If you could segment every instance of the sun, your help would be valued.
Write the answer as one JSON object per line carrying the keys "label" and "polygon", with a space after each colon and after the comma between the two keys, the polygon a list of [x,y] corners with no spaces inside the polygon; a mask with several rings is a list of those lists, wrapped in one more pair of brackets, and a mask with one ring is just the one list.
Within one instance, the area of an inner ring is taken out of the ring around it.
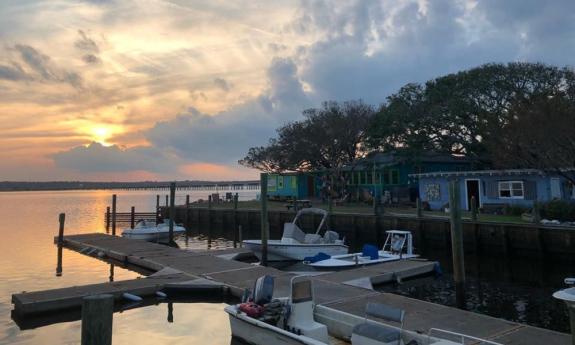
{"label": "sun", "polygon": [[101,144],[105,146],[110,146],[113,144],[108,142],[108,138],[109,140],[113,134],[113,130],[109,127],[101,126],[97,126],[99,127],[92,127],[90,131],[90,135],[92,136],[92,140]]}

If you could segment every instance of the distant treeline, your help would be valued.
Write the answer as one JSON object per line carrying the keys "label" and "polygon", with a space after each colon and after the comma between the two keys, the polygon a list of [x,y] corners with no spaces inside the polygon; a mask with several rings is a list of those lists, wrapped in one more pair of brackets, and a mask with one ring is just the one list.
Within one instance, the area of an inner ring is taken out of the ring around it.
{"label": "distant treeline", "polygon": [[[30,191],[53,190],[84,190],[107,189],[168,189],[171,181],[152,181],[130,182],[96,182],[74,181],[62,181],[34,182],[2,181],[0,184],[0,191]],[[228,186],[228,187],[259,184],[259,181],[189,181],[176,181],[177,188],[195,188],[221,186]]]}

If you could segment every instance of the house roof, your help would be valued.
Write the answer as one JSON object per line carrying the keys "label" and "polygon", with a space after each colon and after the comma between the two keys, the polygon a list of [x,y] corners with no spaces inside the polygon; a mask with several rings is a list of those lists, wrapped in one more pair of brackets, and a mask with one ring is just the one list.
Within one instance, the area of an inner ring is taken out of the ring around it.
{"label": "house roof", "polygon": [[441,177],[456,177],[460,176],[464,177],[469,176],[504,176],[527,175],[538,175],[542,176],[547,175],[544,171],[536,169],[507,169],[505,170],[486,170],[464,171],[433,172],[417,174],[409,174],[408,176],[411,178],[418,178]]}
{"label": "house roof", "polygon": [[[356,164],[356,166],[371,166],[375,163],[378,167],[392,165],[404,162],[410,160],[420,163],[468,163],[472,161],[465,156],[458,156],[433,152],[425,152],[417,156],[410,156],[394,151],[389,152],[377,152],[359,160]],[[349,169],[352,167],[347,167],[345,168]]]}

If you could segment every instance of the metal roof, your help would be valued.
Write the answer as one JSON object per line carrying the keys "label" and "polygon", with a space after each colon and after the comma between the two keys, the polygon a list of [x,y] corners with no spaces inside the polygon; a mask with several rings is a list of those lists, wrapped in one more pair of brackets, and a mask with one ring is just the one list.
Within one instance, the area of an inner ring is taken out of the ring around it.
{"label": "metal roof", "polygon": [[540,175],[542,176],[547,175],[544,171],[536,169],[508,169],[504,170],[486,170],[464,171],[435,172],[424,173],[418,174],[409,174],[408,176],[411,178],[439,177],[478,176],[501,176],[524,175]]}

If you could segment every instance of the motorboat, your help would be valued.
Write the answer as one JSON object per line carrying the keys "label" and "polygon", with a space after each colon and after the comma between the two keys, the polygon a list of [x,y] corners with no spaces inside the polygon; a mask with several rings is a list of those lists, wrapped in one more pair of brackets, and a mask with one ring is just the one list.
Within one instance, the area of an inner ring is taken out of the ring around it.
{"label": "motorboat", "polygon": [[347,268],[374,264],[418,257],[418,255],[413,253],[413,240],[411,232],[402,230],[388,230],[386,240],[381,250],[372,245],[364,245],[362,252],[343,255],[328,256],[322,255],[318,255],[310,257],[304,259],[304,264],[321,269],[326,269]]}
{"label": "motorboat", "polygon": [[[155,242],[166,242],[169,238],[169,220],[166,220],[162,223],[156,224],[155,222],[151,222],[144,220],[139,220],[133,229],[129,228],[122,231],[122,237],[133,239],[150,241]],[[185,233],[186,230],[183,226],[174,224],[173,229],[173,234],[178,234]]]}
{"label": "motorboat", "polygon": [[[348,253],[348,247],[335,231],[327,230],[327,221],[329,213],[323,209],[315,208],[305,208],[298,211],[292,222],[285,223],[281,240],[268,240],[267,245],[268,261],[300,261],[307,257],[315,255],[321,252],[330,255],[342,255]],[[321,215],[322,219],[315,233],[306,233],[297,225],[297,221],[305,214],[312,214]],[[261,240],[244,240],[242,245],[252,251],[261,261],[262,244]],[[326,229],[324,236],[320,235],[320,232],[325,225]]]}
{"label": "motorboat", "polygon": [[[257,345],[278,344],[320,345],[333,344],[374,345],[429,345],[450,345],[465,344],[469,342],[500,345],[494,342],[440,329],[432,329],[426,334],[403,329],[404,311],[384,304],[370,302],[366,305],[365,316],[356,315],[314,303],[312,280],[307,277],[297,276],[291,279],[291,291],[289,297],[273,299],[273,276],[264,276],[257,279],[252,293],[245,293],[242,303],[225,307],[230,323],[232,336],[248,343]],[[367,317],[380,319],[386,323],[371,320]]]}

